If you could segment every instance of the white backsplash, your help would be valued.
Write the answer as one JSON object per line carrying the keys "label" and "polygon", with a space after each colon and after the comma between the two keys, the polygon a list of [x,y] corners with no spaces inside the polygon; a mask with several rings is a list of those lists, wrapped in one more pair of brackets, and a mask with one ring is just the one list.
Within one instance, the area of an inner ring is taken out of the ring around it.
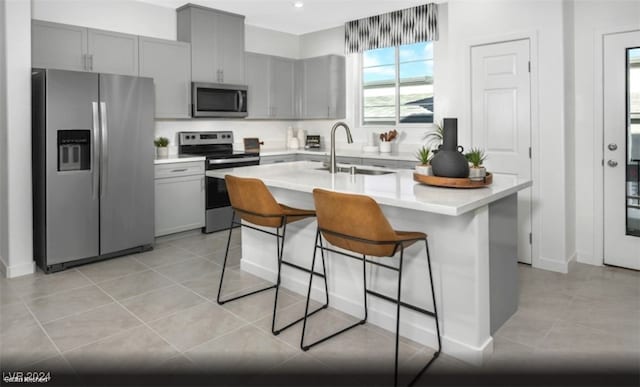
{"label": "white backsplash", "polygon": [[[192,119],[194,120],[156,120],[155,137],[163,136],[169,138],[170,142],[169,149],[169,154],[177,154],[178,132],[185,131],[216,131],[229,130],[234,132],[234,149],[243,149],[243,137],[257,137],[264,142],[263,149],[282,149],[286,148],[287,127],[304,129],[310,135],[321,135],[321,143],[324,148],[328,148],[331,127],[339,120],[278,121]],[[378,144],[377,134],[387,129],[378,129],[355,127],[346,121],[351,128],[354,144],[348,144],[342,128],[336,133],[336,149],[360,150],[375,138],[374,146]],[[427,128],[398,129],[399,137],[392,145],[392,151],[397,152],[414,152],[424,143],[422,139]]]}

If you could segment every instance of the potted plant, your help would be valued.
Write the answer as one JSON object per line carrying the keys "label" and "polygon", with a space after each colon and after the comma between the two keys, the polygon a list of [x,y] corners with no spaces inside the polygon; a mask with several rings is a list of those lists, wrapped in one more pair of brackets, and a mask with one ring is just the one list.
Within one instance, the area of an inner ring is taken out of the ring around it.
{"label": "potted plant", "polygon": [[383,153],[387,153],[391,152],[391,141],[392,141],[397,137],[398,133],[395,129],[385,133],[381,133],[379,137],[380,139],[380,152]]}
{"label": "potted plant", "polygon": [[477,148],[472,148],[469,152],[464,155],[470,164],[469,178],[475,181],[484,179],[486,175],[486,170],[483,165],[483,161],[487,158],[483,149]]}
{"label": "potted plant", "polygon": [[156,152],[158,157],[167,157],[168,155],[168,149],[169,139],[165,137],[159,137],[154,140],[154,144],[156,147]]}
{"label": "potted plant", "polygon": [[420,161],[420,164],[416,165],[415,169],[416,173],[423,175],[432,176],[432,168],[430,164],[430,159],[432,155],[430,148],[424,146],[420,148],[416,154],[417,159]]}
{"label": "potted plant", "polygon": [[435,153],[443,141],[444,130],[442,125],[434,121],[433,125],[433,129],[425,133],[424,140],[427,140],[427,144],[433,149],[432,153]]}

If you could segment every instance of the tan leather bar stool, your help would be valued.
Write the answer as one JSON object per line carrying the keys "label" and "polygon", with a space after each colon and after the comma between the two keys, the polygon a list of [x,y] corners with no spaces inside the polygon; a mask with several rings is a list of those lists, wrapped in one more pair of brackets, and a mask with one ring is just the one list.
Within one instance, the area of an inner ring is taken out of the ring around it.
{"label": "tan leather bar stool", "polygon": [[[225,180],[233,212],[226,249],[217,298],[217,303],[221,305],[225,303],[233,301],[274,288],[276,289],[272,319],[272,333],[276,335],[304,319],[304,316],[280,329],[275,329],[275,324],[279,289],[281,282],[281,270],[282,264],[322,277],[325,281],[325,289],[327,289],[326,276],[326,270],[323,259],[323,274],[318,273],[311,269],[307,269],[300,266],[283,260],[283,253],[287,224],[315,216],[315,211],[294,208],[286,206],[277,202],[263,182],[259,179],[235,177],[227,174]],[[264,233],[276,236],[277,252],[277,279],[276,284],[240,295],[225,300],[221,299],[224,277],[233,227],[235,224]],[[328,306],[328,291],[327,293],[326,303],[309,315],[313,314]],[[276,233],[267,231],[254,226],[276,228]],[[236,212],[245,223],[236,221]]]}
{"label": "tan leather bar stool", "polygon": [[[318,225],[312,263],[314,268],[317,249],[320,248],[321,252],[328,251],[361,261],[363,265],[363,276],[364,316],[362,320],[345,328],[309,344],[304,344],[309,304],[313,275],[310,276],[301,341],[301,348],[306,351],[314,346],[367,322],[367,295],[371,295],[396,304],[395,372],[394,377],[394,385],[398,384],[398,359],[400,316],[401,306],[426,315],[434,317],[438,343],[438,349],[429,361],[412,380],[409,385],[413,384],[441,353],[441,341],[427,236],[421,232],[394,231],[377,203],[368,196],[339,193],[315,188],[313,194]],[[405,248],[423,240],[425,245],[433,307],[433,312],[401,301],[402,272]],[[398,288],[396,299],[367,288],[366,267],[367,263],[398,272]],[[399,252],[399,267],[395,267],[381,262],[368,260],[366,256],[381,257],[393,257]],[[354,255],[323,246],[322,237],[331,245],[338,247],[360,255]]]}

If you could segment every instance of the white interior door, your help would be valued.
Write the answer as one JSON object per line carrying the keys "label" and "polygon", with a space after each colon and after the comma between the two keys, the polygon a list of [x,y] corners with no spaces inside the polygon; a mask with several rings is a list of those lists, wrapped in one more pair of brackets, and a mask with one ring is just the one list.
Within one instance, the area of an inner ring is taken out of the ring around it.
{"label": "white interior door", "polygon": [[640,148],[640,31],[605,35],[604,40],[604,151],[604,263],[633,269],[640,270],[640,196],[639,192]]}
{"label": "white interior door", "polygon": [[[520,178],[531,179],[531,158],[530,154],[531,134],[530,57],[530,43],[528,39],[518,40],[471,47],[471,90],[472,124],[471,133],[473,146],[485,149],[487,158],[484,164],[489,172],[511,175],[514,179]],[[531,242],[531,188],[518,192],[518,261],[531,264],[532,249]]]}

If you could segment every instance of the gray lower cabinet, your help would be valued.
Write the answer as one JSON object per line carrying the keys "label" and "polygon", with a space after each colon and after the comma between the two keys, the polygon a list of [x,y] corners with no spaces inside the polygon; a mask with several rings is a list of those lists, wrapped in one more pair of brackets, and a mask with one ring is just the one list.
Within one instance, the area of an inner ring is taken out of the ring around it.
{"label": "gray lower cabinet", "polygon": [[288,154],[284,155],[264,156],[260,156],[260,165],[271,164],[289,162],[296,161],[296,155],[294,154]]}
{"label": "gray lower cabinet", "polygon": [[248,95],[248,118],[255,119],[296,119],[294,111],[294,76],[295,60],[280,57],[248,52],[245,56],[247,85],[250,91]]}
{"label": "gray lower cabinet", "polygon": [[156,118],[167,119],[167,118],[180,119],[190,118],[190,98],[191,76],[190,47],[189,43],[144,37],[139,38],[139,58],[140,76],[150,77],[154,79],[156,100]]}
{"label": "gray lower cabinet", "polygon": [[300,118],[305,119],[333,119],[342,118],[346,117],[345,57],[336,55],[329,55],[319,57],[303,59],[297,66],[299,84],[298,91],[301,95],[300,112]]}
{"label": "gray lower cabinet", "polygon": [[92,29],[76,26],[37,20],[32,20],[32,67],[84,71],[88,71],[138,76],[138,36]]}
{"label": "gray lower cabinet", "polygon": [[244,49],[245,45],[244,32],[244,16],[229,13],[191,4],[187,4],[177,9],[177,40],[191,43],[192,81],[197,82],[240,84],[245,84],[245,62]]}
{"label": "gray lower cabinet", "polygon": [[155,237],[203,227],[205,223],[205,179],[203,162],[187,162],[183,163],[160,164],[155,166]]}
{"label": "gray lower cabinet", "polygon": [[352,165],[362,165],[362,159],[357,157],[336,156],[336,162],[341,164]]}
{"label": "gray lower cabinet", "polygon": [[329,156],[328,155],[320,154],[315,155],[311,154],[301,153],[296,155],[296,160],[299,161],[307,161],[324,162],[328,162],[329,158]]}
{"label": "gray lower cabinet", "polygon": [[397,160],[381,159],[362,158],[362,165],[369,166],[379,167],[384,168],[390,168],[394,169],[397,168],[398,164]]}

